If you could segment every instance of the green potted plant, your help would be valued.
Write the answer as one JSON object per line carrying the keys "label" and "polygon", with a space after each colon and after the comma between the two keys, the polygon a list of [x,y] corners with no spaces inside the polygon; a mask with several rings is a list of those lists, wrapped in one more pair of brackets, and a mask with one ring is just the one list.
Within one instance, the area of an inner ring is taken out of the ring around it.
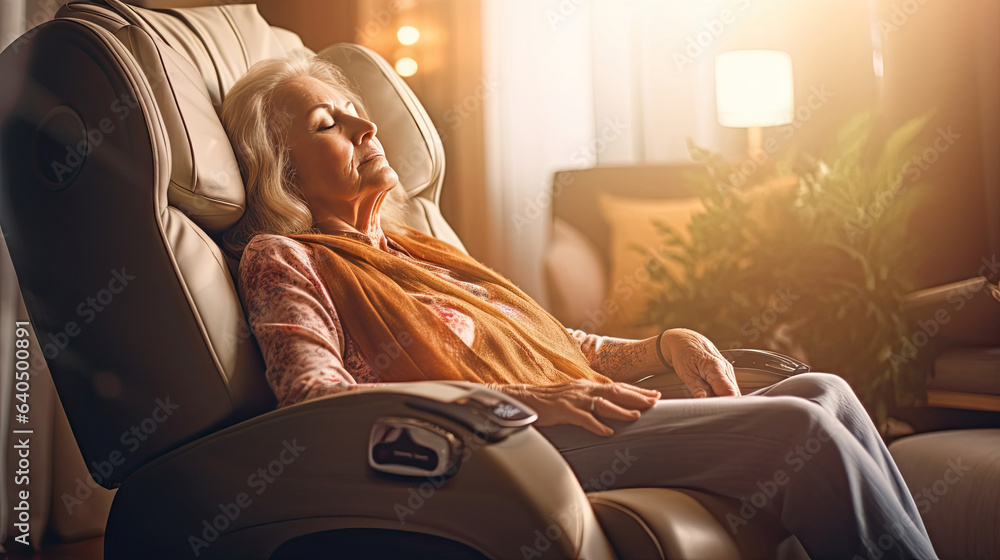
{"label": "green potted plant", "polygon": [[912,290],[912,251],[906,235],[908,219],[921,191],[926,189],[912,169],[912,142],[929,118],[915,118],[889,134],[884,142],[876,142],[877,115],[865,112],[844,125],[818,158],[796,153],[764,172],[747,179],[735,164],[688,141],[694,160],[704,163],[708,172],[692,178],[705,208],[683,232],[658,223],[668,248],[663,258],[674,266],[651,266],[651,295],[647,320],[664,328],[682,326],[701,331],[723,348],[767,348],[797,356],[811,365],[814,370],[839,374],[849,382],[878,423],[883,423],[894,406],[923,400],[929,365],[914,356],[910,327],[903,312],[903,296]]}

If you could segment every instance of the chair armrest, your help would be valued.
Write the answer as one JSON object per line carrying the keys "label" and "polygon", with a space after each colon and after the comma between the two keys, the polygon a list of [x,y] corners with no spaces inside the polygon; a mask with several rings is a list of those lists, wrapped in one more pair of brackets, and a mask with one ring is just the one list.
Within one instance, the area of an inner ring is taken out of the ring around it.
{"label": "chair armrest", "polygon": [[[644,388],[659,390],[663,399],[692,398],[690,391],[676,373],[672,371],[662,373],[646,377],[634,384]],[[741,394],[746,394],[774,384],[788,377],[787,376],[754,369],[740,368],[734,368],[736,378]]]}
{"label": "chair armrest", "polygon": [[[196,549],[200,558],[267,558],[280,544],[296,536],[330,530],[361,527],[427,533],[465,543],[489,557],[510,558],[523,556],[522,547],[534,548],[538,532],[552,527],[546,540],[553,557],[612,558],[612,552],[583,491],[569,467],[552,445],[531,427],[519,430],[500,442],[486,442],[455,421],[410,405],[419,399],[458,402],[483,386],[457,382],[418,382],[338,394],[275,410],[199,439],[134,472],[119,488],[108,522],[105,548],[108,559],[189,557]],[[383,475],[369,467],[367,459],[371,426],[382,417],[412,418],[433,424],[456,435],[465,445],[457,472],[451,477],[418,478]]]}
{"label": "chair armrest", "polygon": [[1000,346],[1000,287],[982,276],[914,292],[906,296],[904,303],[906,312],[914,328],[922,330],[930,337],[940,336],[953,345],[974,346]]}
{"label": "chair armrest", "polygon": [[[810,369],[809,365],[783,354],[767,350],[747,349],[726,349],[720,351],[722,356],[734,366],[734,372],[741,394],[746,394],[771,385],[796,374],[808,372]],[[647,377],[635,383],[640,386],[659,390],[663,398],[692,398],[691,394],[687,387],[672,368],[667,368],[665,372]]]}
{"label": "chair armrest", "polygon": [[934,356],[934,377],[929,380],[927,388],[927,404],[931,406],[962,409],[999,411],[1000,406],[1000,349],[994,348],[1000,345],[1000,288],[984,276],[917,291],[908,295],[903,302],[914,333],[923,332],[929,340],[940,336],[939,355]]}

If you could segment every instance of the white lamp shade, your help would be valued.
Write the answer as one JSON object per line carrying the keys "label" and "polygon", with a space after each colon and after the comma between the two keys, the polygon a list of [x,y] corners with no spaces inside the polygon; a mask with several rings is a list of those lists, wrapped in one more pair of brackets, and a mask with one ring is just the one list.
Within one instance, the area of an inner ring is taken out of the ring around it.
{"label": "white lamp shade", "polygon": [[716,56],[716,91],[718,120],[723,126],[745,128],[785,125],[792,122],[794,113],[794,93],[791,57],[786,52],[766,50],[747,50],[722,53]]}

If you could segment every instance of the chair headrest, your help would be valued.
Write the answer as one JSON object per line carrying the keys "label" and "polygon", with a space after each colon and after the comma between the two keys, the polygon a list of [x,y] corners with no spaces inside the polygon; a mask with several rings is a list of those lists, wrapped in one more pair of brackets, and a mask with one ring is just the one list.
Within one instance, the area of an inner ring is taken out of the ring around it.
{"label": "chair headrest", "polygon": [[[242,216],[245,205],[245,190],[231,145],[218,117],[226,92],[252,65],[261,60],[286,56],[296,49],[306,49],[295,34],[271,27],[260,15],[255,5],[227,5],[192,8],[156,10],[136,7],[117,0],[70,3],[56,17],[84,19],[108,29],[132,53],[144,73],[159,110],[170,149],[168,203],[180,209],[207,232],[218,233],[230,227]],[[412,91],[383,58],[367,48],[351,44],[335,44],[319,54],[341,68],[359,89],[371,118],[378,124],[380,137],[388,158],[409,197],[420,196],[437,204],[444,173],[444,150],[434,125]]]}
{"label": "chair headrest", "polygon": [[[170,149],[168,203],[180,209],[205,230],[214,233],[227,229],[242,216],[245,205],[245,190],[233,151],[218,116],[225,93],[254,63],[264,59],[287,56],[287,48],[253,5],[230,5],[168,10],[153,10],[131,6],[115,0],[109,0],[104,4],[70,4],[57,16],[94,20],[110,31],[130,51],[143,71],[164,125],[160,132],[166,135]],[[121,100],[114,109],[123,113],[136,109],[134,100]]]}
{"label": "chair headrest", "polygon": [[[206,86],[213,104],[219,111],[226,92],[254,64],[262,60],[287,56],[288,50],[259,12],[254,4],[229,5],[159,10],[135,7],[113,0],[109,0],[109,4],[118,8],[132,24],[161,39],[194,66]],[[303,47],[300,41],[297,46]]]}

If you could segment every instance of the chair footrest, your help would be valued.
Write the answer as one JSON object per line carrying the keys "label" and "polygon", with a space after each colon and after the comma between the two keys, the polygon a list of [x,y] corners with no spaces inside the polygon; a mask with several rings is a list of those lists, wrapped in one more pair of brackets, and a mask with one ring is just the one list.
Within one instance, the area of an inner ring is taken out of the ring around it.
{"label": "chair footrest", "polygon": [[719,560],[776,557],[784,541],[791,536],[781,526],[776,518],[758,519],[752,531],[731,531],[725,516],[739,511],[740,502],[688,489],[643,488],[625,488],[587,494],[590,502],[605,533],[619,558],[663,558],[676,559],[712,558]]}

